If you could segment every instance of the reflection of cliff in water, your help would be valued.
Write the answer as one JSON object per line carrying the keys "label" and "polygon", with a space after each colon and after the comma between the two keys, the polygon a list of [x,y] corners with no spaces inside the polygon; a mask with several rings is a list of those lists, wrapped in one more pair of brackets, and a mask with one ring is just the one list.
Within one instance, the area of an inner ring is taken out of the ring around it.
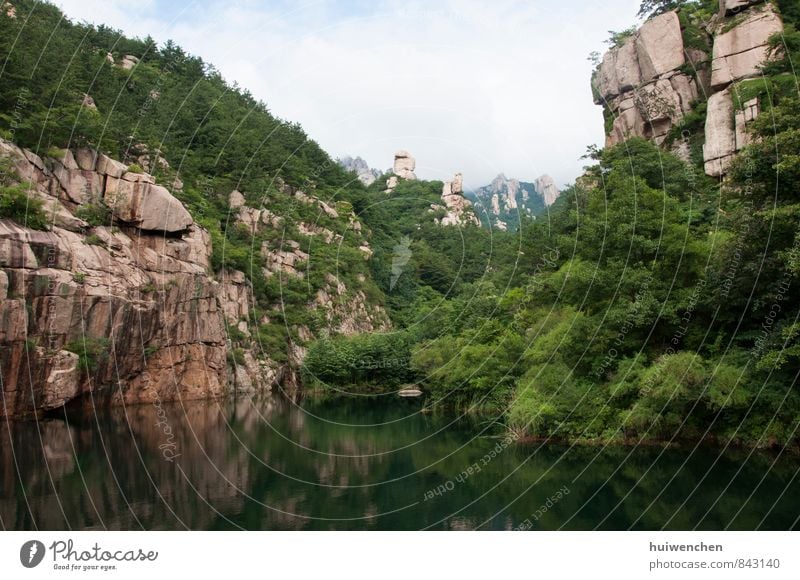
{"label": "reflection of cliff in water", "polygon": [[[496,454],[502,432],[485,417],[456,421],[450,416],[418,413],[423,403],[395,398],[349,398],[292,400],[287,398],[268,398],[138,406],[43,421],[8,423],[0,431],[0,521],[5,529],[183,529],[417,529],[428,527],[439,529],[511,529],[529,521],[533,529],[607,529],[770,528],[790,528],[800,508],[795,461],[768,456],[741,452],[719,455],[717,450],[663,450],[659,448],[610,448],[509,445]],[[542,511],[555,492],[566,487],[570,492]]]}

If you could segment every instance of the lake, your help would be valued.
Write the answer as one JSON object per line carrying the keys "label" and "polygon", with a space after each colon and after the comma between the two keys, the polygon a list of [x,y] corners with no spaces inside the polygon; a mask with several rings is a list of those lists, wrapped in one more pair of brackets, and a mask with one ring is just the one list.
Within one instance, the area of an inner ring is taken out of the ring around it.
{"label": "lake", "polygon": [[5,529],[116,529],[433,530],[752,529],[797,529],[800,512],[800,459],[796,456],[707,447],[527,445],[509,440],[492,417],[422,412],[424,400],[387,395],[372,397],[307,397],[298,401],[276,395],[256,398],[114,408],[33,422],[4,422],[0,431],[0,525]]}

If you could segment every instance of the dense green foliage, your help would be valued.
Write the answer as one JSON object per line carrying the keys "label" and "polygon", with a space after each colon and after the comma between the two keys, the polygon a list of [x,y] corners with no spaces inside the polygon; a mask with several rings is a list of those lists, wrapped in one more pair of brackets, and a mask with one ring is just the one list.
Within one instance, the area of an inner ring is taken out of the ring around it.
{"label": "dense green foliage", "polygon": [[[230,328],[232,362],[241,363],[242,347],[256,341],[273,360],[284,362],[287,340],[303,341],[292,330],[304,324],[318,336],[333,323],[308,305],[332,271],[389,311],[396,330],[352,337],[329,336],[310,344],[302,373],[307,383],[336,391],[356,386],[380,389],[418,381],[430,394],[430,405],[496,410],[516,433],[535,437],[609,441],[713,438],[756,445],[796,443],[800,401],[795,388],[800,366],[800,237],[800,103],[790,71],[800,57],[800,37],[791,24],[798,16],[791,3],[780,2],[789,26],[772,44],[784,56],[764,68],[765,77],[734,86],[736,106],[756,97],[768,112],[753,123],[754,143],[743,151],[723,187],[703,175],[698,140],[690,140],[691,164],[642,139],[631,139],[613,148],[591,151],[586,174],[551,206],[546,219],[523,220],[517,232],[504,233],[477,227],[440,227],[440,181],[403,181],[388,195],[380,181],[366,188],[332,161],[298,126],[275,118],[245,91],[229,87],[213,68],[170,43],[159,49],[152,40],[129,40],[106,28],[69,23],[50,5],[21,0],[16,20],[0,16],[0,53],[8,57],[0,79],[0,127],[21,144],[39,151],[90,143],[122,159],[140,144],[163,153],[172,166],[163,177],[180,176],[186,187],[178,194],[213,237],[213,269],[233,268],[246,272],[257,300],[254,319],[262,322],[251,339]],[[264,276],[260,248],[279,248],[285,239],[297,240],[310,257],[297,267],[305,277]],[[300,202],[277,186],[277,178],[326,200],[343,216],[354,212],[364,225],[373,255],[368,261],[357,247],[361,240],[345,222]],[[236,187],[253,207],[267,206],[283,224],[254,233],[234,225],[226,194]],[[651,2],[642,4],[645,15],[680,4],[684,29],[699,45],[706,41],[696,21],[713,13],[716,2]],[[2,215],[20,221],[37,215],[23,189],[3,195]],[[103,361],[104,344],[72,345],[87,373]],[[315,223],[341,237],[341,244],[321,244],[299,231],[299,222]],[[705,107],[699,103],[670,140],[697,133],[704,123]],[[95,226],[108,221],[105,208],[86,206],[81,216]],[[110,63],[106,56],[136,55],[141,61],[130,71]],[[98,110],[81,106],[84,93],[92,96]]]}

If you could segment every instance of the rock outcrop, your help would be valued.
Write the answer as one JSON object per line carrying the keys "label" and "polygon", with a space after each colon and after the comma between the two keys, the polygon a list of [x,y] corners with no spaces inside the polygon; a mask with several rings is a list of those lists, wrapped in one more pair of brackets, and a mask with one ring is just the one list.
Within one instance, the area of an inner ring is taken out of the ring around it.
{"label": "rock outcrop", "polygon": [[708,101],[703,151],[704,165],[706,174],[717,177],[725,175],[734,155],[750,142],[745,126],[759,115],[760,108],[758,99],[750,99],[736,108],[734,96],[738,96],[737,82],[761,76],[760,67],[768,58],[768,39],[774,34],[782,31],[783,26],[771,3],[731,2],[721,6],[721,13],[732,15],[734,19],[723,20],[717,24],[717,34],[714,40],[711,85],[716,92],[710,96]]}
{"label": "rock outcrop", "polygon": [[399,179],[412,180],[416,180],[416,176],[414,172],[416,165],[415,159],[408,151],[400,150],[395,153],[392,174],[387,180],[385,193],[390,193],[397,185]]}
{"label": "rock outcrop", "polygon": [[[226,391],[226,347],[223,314],[218,297],[218,284],[209,275],[210,242],[208,234],[192,220],[181,203],[149,179],[133,178],[120,163],[90,151],[65,151],[61,159],[42,159],[7,142],[0,142],[0,155],[10,158],[17,174],[32,184],[30,195],[50,202],[46,207],[53,224],[49,231],[33,231],[8,220],[0,220],[0,367],[4,402],[0,415],[13,416],[35,415],[79,399],[99,403],[122,404],[218,397]],[[108,224],[91,227],[74,214],[85,204],[100,203],[104,199],[116,200]],[[123,191],[131,195],[123,201]]]}
{"label": "rock outcrop", "polygon": [[719,90],[738,80],[760,76],[760,65],[768,58],[768,49],[767,42],[770,36],[783,30],[783,25],[771,4],[767,3],[762,6],[749,9],[741,15],[745,18],[726,31],[724,20],[720,25],[720,29],[714,39],[711,82],[712,89]]}
{"label": "rock outcrop", "polygon": [[[654,139],[658,144],[663,142],[672,126],[691,110],[691,106],[700,94],[702,80],[682,71],[687,61],[679,18],[676,12],[668,12],[645,22],[639,30],[619,47],[607,52],[594,77],[596,102],[605,106],[613,121],[607,140],[607,145],[614,145],[632,136],[636,135]],[[692,54],[695,61],[703,60],[704,54]]]}
{"label": "rock outcrop", "polygon": [[537,193],[541,195],[546,206],[552,205],[560,195],[560,193],[552,177],[546,174],[544,174],[536,179],[534,183]]}
{"label": "rock outcrop", "polygon": [[463,178],[461,173],[456,173],[453,180],[444,182],[441,197],[446,213],[439,222],[442,226],[452,226],[475,225],[479,226],[480,222],[473,210],[471,202],[464,197],[463,192]]}
{"label": "rock outcrop", "polygon": [[[738,109],[734,110],[735,83],[760,76],[760,67],[769,57],[768,38],[783,29],[782,22],[771,2],[763,0],[722,0],[719,13],[707,22],[683,22],[675,10],[649,20],[620,46],[607,52],[593,77],[596,102],[603,105],[607,122],[607,145],[614,145],[634,136],[652,139],[658,144],[672,147],[676,153],[688,159],[690,152],[669,135],[699,103],[707,100],[703,155],[706,174],[713,176],[723,176],[734,154],[747,143],[745,125],[759,114],[758,102],[741,103]],[[699,47],[707,40],[711,55]]]}

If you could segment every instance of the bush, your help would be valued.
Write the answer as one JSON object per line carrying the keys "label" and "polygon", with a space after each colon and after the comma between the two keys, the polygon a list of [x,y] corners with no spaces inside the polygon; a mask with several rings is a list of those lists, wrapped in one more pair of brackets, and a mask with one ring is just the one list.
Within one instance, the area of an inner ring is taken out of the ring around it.
{"label": "bush", "polygon": [[107,338],[100,338],[82,337],[84,338],[72,341],[65,346],[65,350],[78,354],[79,358],[79,368],[89,376],[97,372],[101,365],[107,361],[110,353],[111,341]]}
{"label": "bush", "polygon": [[75,216],[85,221],[92,227],[109,225],[112,220],[112,214],[111,209],[104,204],[98,202],[81,205],[75,212]]}
{"label": "bush", "polygon": [[41,201],[27,194],[30,187],[27,183],[18,185],[0,188],[0,218],[10,219],[25,227],[37,230],[48,230],[48,221]]}

